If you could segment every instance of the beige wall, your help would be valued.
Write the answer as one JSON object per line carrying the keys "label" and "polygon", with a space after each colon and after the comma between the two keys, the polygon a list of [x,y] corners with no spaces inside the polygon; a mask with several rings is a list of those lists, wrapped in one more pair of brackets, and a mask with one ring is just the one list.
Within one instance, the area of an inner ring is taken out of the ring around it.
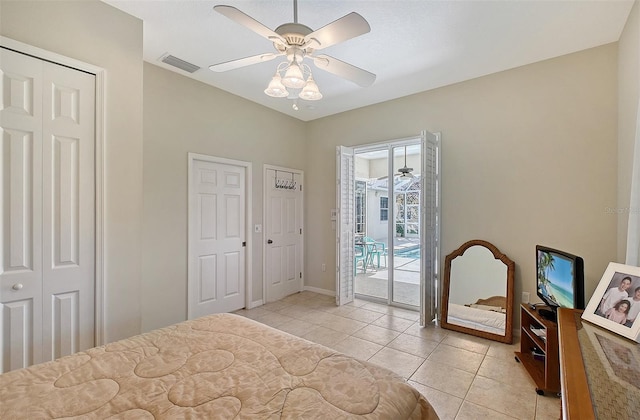
{"label": "beige wall", "polygon": [[633,159],[638,107],[640,96],[640,2],[636,1],[619,41],[618,81],[618,173],[617,206],[618,230],[617,253],[617,262],[625,263],[627,233],[628,211],[630,204],[630,193],[632,173],[632,159]]}
{"label": "beige wall", "polygon": [[[187,312],[187,153],[191,152],[251,162],[253,166],[252,224],[263,223],[263,163],[299,169],[304,169],[305,123],[228,93],[150,64],[144,63],[144,213],[142,303],[142,327],[143,331],[185,320]],[[262,300],[262,234],[254,234],[250,225],[248,234],[252,239],[252,301]]]}
{"label": "beige wall", "polygon": [[103,68],[106,72],[106,104],[104,168],[105,182],[104,241],[105,325],[105,341],[112,341],[140,333],[140,309],[142,178],[142,22],[114,8],[98,1],[4,1],[0,2],[0,35]]}
{"label": "beige wall", "polygon": [[442,133],[442,251],[445,256],[470,239],[489,240],[516,262],[516,303],[520,302],[521,291],[528,291],[535,302],[535,244],[543,244],[556,247],[585,257],[587,298],[591,295],[608,262],[616,259],[616,219],[603,210],[616,202],[617,64],[617,43],[600,47],[337,115],[308,123],[307,146],[307,164],[306,215],[308,237],[320,246],[306,254],[307,285],[334,291],[336,279],[331,271],[321,272],[321,264],[335,265],[335,241],[329,213],[335,202],[334,177],[324,175],[335,173],[334,148],[339,144],[351,146],[420,134],[421,129]]}
{"label": "beige wall", "polygon": [[[534,244],[542,243],[571,251],[585,257],[588,299],[608,262],[624,256],[623,222],[603,211],[614,203],[627,205],[632,142],[631,126],[638,100],[639,12],[637,1],[620,42],[618,70],[617,43],[330,117],[305,124],[226,93],[148,64],[144,64],[144,153],[143,157],[143,99],[142,22],[98,1],[0,1],[0,34],[107,69],[105,169],[105,263],[107,342],[184,319],[186,315],[186,155],[189,151],[253,162],[253,223],[262,223],[262,163],[305,169],[306,230],[305,285],[333,292],[336,278],[332,270],[321,272],[321,264],[335,265],[335,234],[329,216],[335,202],[335,145],[356,145],[412,136],[424,129],[443,134],[443,253],[448,253],[470,238],[489,239],[516,262],[516,302],[524,290],[534,294]],[[262,243],[253,235],[253,300],[262,298]]]}

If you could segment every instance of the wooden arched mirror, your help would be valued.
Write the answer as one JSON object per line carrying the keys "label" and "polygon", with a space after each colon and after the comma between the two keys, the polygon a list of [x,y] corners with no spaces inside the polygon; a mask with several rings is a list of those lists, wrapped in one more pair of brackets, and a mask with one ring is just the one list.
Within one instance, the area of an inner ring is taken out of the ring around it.
{"label": "wooden arched mirror", "polygon": [[445,258],[441,320],[441,327],[510,344],[513,339],[513,303],[515,263],[488,241],[472,240],[465,243]]}

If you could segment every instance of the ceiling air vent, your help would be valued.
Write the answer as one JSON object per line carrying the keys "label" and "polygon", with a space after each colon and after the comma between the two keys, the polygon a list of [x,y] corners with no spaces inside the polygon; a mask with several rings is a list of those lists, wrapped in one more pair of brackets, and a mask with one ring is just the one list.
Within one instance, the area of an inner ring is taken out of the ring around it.
{"label": "ceiling air vent", "polygon": [[200,67],[180,59],[176,57],[169,54],[165,54],[165,55],[161,57],[161,61],[167,64],[178,68],[186,72],[193,73],[201,68]]}

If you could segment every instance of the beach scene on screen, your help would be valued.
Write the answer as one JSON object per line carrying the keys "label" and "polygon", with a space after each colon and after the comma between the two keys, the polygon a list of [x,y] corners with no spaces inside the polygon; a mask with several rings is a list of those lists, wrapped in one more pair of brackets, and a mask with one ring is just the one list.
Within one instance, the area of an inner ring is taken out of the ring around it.
{"label": "beach scene on screen", "polygon": [[545,296],[562,307],[573,307],[573,265],[571,260],[565,259],[557,256],[552,256],[547,253],[540,253],[539,258],[547,258],[544,270],[544,277],[546,280],[539,283],[539,291]]}

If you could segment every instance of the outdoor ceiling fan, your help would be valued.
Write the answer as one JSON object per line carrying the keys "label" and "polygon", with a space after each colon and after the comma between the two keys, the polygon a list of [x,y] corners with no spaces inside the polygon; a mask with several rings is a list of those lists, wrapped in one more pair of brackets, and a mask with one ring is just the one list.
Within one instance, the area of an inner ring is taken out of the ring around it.
{"label": "outdoor ceiling fan", "polygon": [[393,177],[398,176],[404,178],[412,178],[415,176],[412,174],[413,168],[407,167],[407,146],[404,146],[404,165],[403,167],[398,169],[398,173],[393,175],[395,176]]}
{"label": "outdoor ceiling fan", "polygon": [[[394,174],[393,177],[408,178],[412,178],[416,177],[412,174],[413,168],[407,167],[407,146],[404,146],[404,166],[398,169],[398,173]],[[378,180],[382,180],[387,178],[388,177],[386,174],[385,176],[379,177]]]}
{"label": "outdoor ceiling fan", "polygon": [[[297,12],[297,0],[294,0],[294,23],[285,23],[272,30],[236,8],[228,5],[215,5],[214,10],[219,13],[273,42],[276,51],[256,55],[216,64],[209,66],[210,70],[217,72],[227,71],[272,60],[278,57],[286,57],[286,61],[280,64],[276,71],[276,76],[280,77],[280,72],[285,72],[282,82],[287,87],[304,90],[303,86],[309,79],[313,80],[309,67],[303,63],[303,59],[310,59],[316,67],[364,87],[370,86],[376,80],[376,75],[360,68],[325,54],[317,54],[315,52],[370,32],[370,27],[367,21],[358,13],[352,12],[315,31],[305,25],[298,23]],[[280,92],[276,89],[271,93],[264,91],[271,96],[286,97],[288,93]],[[307,80],[304,80],[304,73],[308,74]]]}

